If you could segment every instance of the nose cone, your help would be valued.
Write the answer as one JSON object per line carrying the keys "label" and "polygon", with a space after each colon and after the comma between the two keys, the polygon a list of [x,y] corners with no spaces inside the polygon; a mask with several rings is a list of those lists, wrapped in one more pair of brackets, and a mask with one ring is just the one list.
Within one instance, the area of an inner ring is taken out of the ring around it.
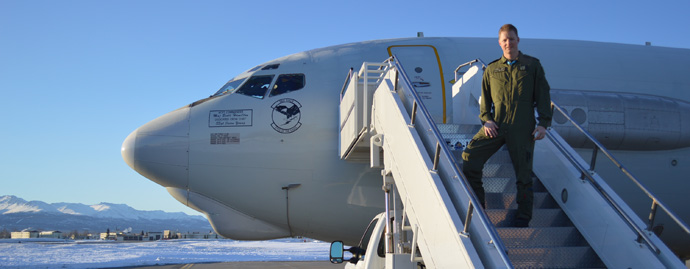
{"label": "nose cone", "polygon": [[122,144],[121,153],[124,160],[131,168],[147,178],[165,187],[187,188],[188,184],[189,144],[189,114],[190,108],[185,107],[164,115],[142,126],[130,134]]}
{"label": "nose cone", "polygon": [[123,143],[121,149],[121,153],[123,160],[127,163],[129,167],[135,170],[134,156],[135,144],[136,140],[137,130],[136,130],[129,134]]}

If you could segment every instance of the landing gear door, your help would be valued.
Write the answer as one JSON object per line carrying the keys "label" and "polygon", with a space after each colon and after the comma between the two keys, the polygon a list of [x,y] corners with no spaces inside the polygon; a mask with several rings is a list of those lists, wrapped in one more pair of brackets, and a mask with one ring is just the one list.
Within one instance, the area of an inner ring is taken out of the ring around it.
{"label": "landing gear door", "polygon": [[433,46],[427,45],[400,45],[398,46],[392,46],[388,48],[389,55],[396,55],[402,64],[406,72],[412,83],[433,119],[437,123],[446,123],[446,116],[445,87],[441,63],[437,51]]}
{"label": "landing gear door", "polygon": [[476,125],[481,123],[479,116],[479,103],[481,95],[481,87],[483,74],[483,70],[480,64],[475,64],[470,67],[455,83],[452,87],[452,106],[453,114],[452,123],[457,124]]}

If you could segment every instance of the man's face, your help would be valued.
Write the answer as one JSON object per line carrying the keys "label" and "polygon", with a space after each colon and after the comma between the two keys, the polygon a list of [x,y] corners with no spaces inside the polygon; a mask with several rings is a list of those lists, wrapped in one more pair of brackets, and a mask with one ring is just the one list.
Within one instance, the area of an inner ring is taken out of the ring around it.
{"label": "man's face", "polygon": [[513,31],[503,31],[499,33],[499,42],[500,46],[503,51],[504,56],[508,56],[515,57],[518,55],[518,44],[520,40],[516,33]]}

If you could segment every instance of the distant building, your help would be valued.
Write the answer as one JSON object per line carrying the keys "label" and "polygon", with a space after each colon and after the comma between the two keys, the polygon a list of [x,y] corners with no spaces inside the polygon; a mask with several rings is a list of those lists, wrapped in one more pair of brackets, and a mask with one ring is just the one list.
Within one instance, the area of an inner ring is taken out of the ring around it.
{"label": "distant building", "polygon": [[177,239],[177,233],[174,232],[170,230],[164,230],[164,235],[163,239]]}
{"label": "distant building", "polygon": [[124,239],[118,240],[118,234],[115,232],[107,232],[105,233],[100,233],[100,240],[108,240],[121,241]]}
{"label": "distant building", "polygon": [[164,232],[147,232],[148,240],[153,241],[157,240],[161,240],[164,239]]}
{"label": "distant building", "polygon": [[224,238],[213,232],[205,233],[196,232],[180,233],[169,230],[166,230],[162,232],[152,232],[130,233],[116,232],[104,233],[100,233],[100,239],[103,240],[126,241],[154,241],[158,240],[179,239],[222,239]]}
{"label": "distant building", "polygon": [[39,236],[39,231],[28,231],[24,230],[26,231],[16,232],[11,232],[11,238],[14,239],[19,239],[38,238]]}
{"label": "distant building", "polygon": [[178,238],[181,239],[223,239],[219,235],[213,232],[207,233],[194,232],[190,233],[186,233],[178,233]]}
{"label": "distant building", "polygon": [[163,239],[223,239],[223,237],[219,235],[212,231],[208,233],[192,232],[182,233],[176,232],[169,230],[165,230],[163,234]]}
{"label": "distant building", "polygon": [[68,239],[77,240],[81,240],[96,239],[97,237],[98,236],[90,233],[88,234],[72,234],[66,235],[70,238]]}
{"label": "distant building", "polygon": [[128,241],[149,241],[162,240],[164,237],[164,232],[149,232],[145,233],[142,231],[141,233],[121,232],[110,232],[109,234],[105,233],[101,233],[100,238],[102,240]]}
{"label": "distant building", "polygon": [[58,239],[63,238],[63,233],[59,231],[42,231],[41,233],[40,231],[39,237],[44,238],[54,238]]}
{"label": "distant building", "polygon": [[[149,237],[143,234],[136,234],[128,233],[125,233],[118,235],[118,241],[149,241]],[[119,240],[119,238],[122,238],[122,240]]]}

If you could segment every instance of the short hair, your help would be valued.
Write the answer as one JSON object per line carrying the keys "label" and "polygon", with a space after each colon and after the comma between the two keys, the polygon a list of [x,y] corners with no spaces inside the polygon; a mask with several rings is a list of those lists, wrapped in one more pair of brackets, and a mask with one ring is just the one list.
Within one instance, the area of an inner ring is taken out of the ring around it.
{"label": "short hair", "polygon": [[518,35],[519,37],[518,32],[517,28],[514,25],[510,24],[504,24],[499,30],[499,36],[501,32],[515,31],[517,37]]}

